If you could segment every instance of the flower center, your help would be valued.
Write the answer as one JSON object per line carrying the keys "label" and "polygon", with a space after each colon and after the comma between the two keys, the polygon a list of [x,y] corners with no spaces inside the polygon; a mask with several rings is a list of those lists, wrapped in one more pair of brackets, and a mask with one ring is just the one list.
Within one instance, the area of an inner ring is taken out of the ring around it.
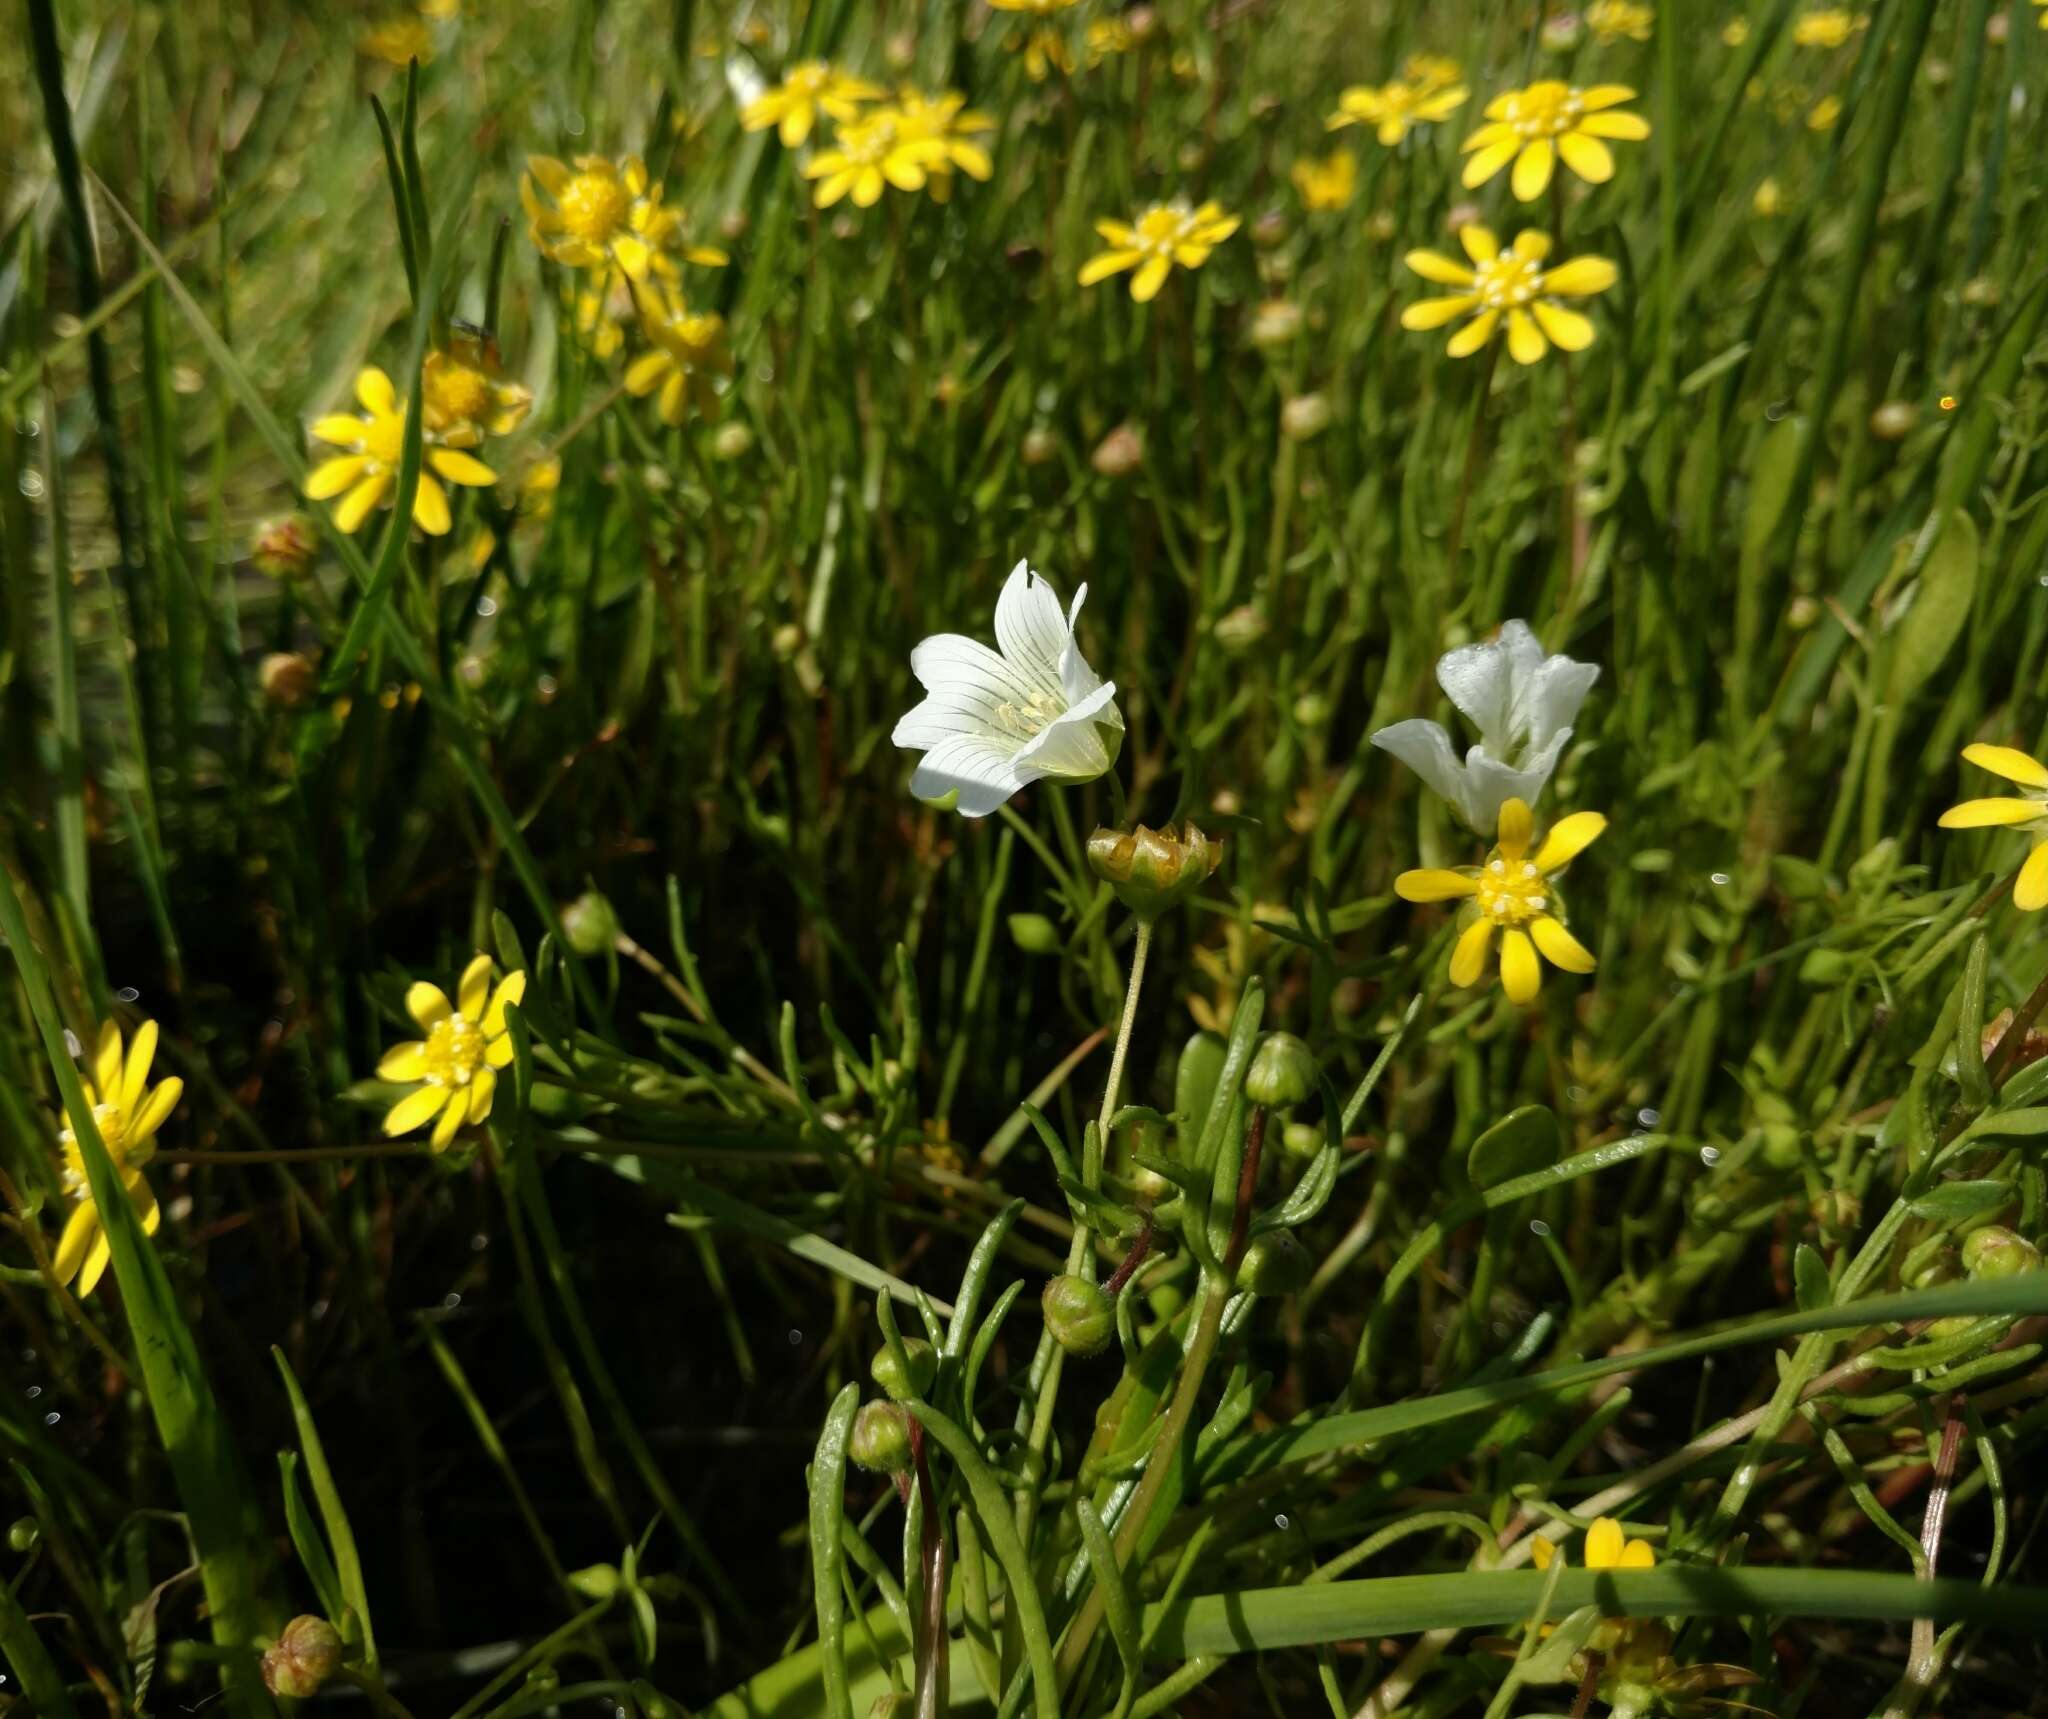
{"label": "flower center", "polygon": [[426,1083],[437,1086],[467,1087],[484,1063],[485,1040],[482,1031],[459,1013],[453,1013],[436,1024],[430,1031],[425,1043]]}
{"label": "flower center", "polygon": [[1481,873],[1476,899],[1481,912],[1489,919],[1501,925],[1520,925],[1550,909],[1546,881],[1535,865],[1527,861],[1509,862],[1496,850]]}
{"label": "flower center", "polygon": [[479,371],[466,366],[452,364],[436,367],[426,384],[429,418],[447,423],[480,421],[489,413],[492,403],[490,383]]}
{"label": "flower center", "polygon": [[565,228],[576,237],[591,245],[603,245],[625,225],[631,198],[616,174],[588,172],[576,175],[564,188],[556,203]]}
{"label": "flower center", "polygon": [[1063,703],[1049,692],[1041,691],[1023,706],[1005,701],[998,705],[995,712],[995,722],[1005,731],[1026,740],[1034,738],[1063,713]]}
{"label": "flower center", "polygon": [[1546,83],[1533,86],[1508,98],[1506,119],[1526,141],[1558,136],[1574,128],[1584,113],[1583,103],[1577,92],[1560,83]]}
{"label": "flower center", "polygon": [[879,165],[891,152],[897,144],[897,128],[893,120],[884,115],[878,115],[862,124],[841,133],[841,148],[849,159],[860,165]]}
{"label": "flower center", "polygon": [[1475,271],[1475,291],[1487,309],[1501,309],[1525,306],[1538,296],[1542,289],[1543,275],[1539,265],[1508,249],[1486,263],[1478,265]]}
{"label": "flower center", "polygon": [[828,66],[820,62],[810,62],[796,68],[789,74],[786,87],[791,95],[807,100],[814,98],[824,90],[830,75]]}
{"label": "flower center", "polygon": [[1149,257],[1172,257],[1177,246],[1184,241],[1193,225],[1193,218],[1189,211],[1168,205],[1158,205],[1149,210],[1141,217],[1134,236],[1133,247]]}
{"label": "flower center", "polygon": [[372,460],[384,466],[396,466],[401,460],[406,419],[402,412],[391,412],[364,420],[361,441],[362,452]]}
{"label": "flower center", "polygon": [[[125,1171],[127,1164],[125,1145],[127,1118],[124,1110],[118,1104],[102,1101],[94,1106],[94,1121],[103,1142],[118,1171]],[[88,1186],[82,1150],[72,1129],[67,1126],[60,1131],[59,1138],[64,1157],[63,1179],[67,1192],[78,1194]]]}

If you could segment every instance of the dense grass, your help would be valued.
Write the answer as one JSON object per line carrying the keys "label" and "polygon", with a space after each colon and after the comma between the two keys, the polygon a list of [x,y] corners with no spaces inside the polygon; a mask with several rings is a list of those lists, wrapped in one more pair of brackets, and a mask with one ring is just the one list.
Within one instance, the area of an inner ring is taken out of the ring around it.
{"label": "dense grass", "polygon": [[[1981,0],[1879,0],[1835,42],[1794,0],[1651,7],[1644,41],[1497,4],[1082,4],[1046,19],[970,6],[474,5],[429,23],[417,76],[364,50],[368,11],[28,0],[0,57],[0,906],[0,1224],[6,1711],[272,1710],[256,1658],[296,1613],[330,1617],[380,1711],[495,1719],[536,1710],[864,1715],[877,1695],[1014,1715],[1626,1711],[1717,1694],[1777,1715],[2044,1710],[2043,1324],[2042,1209],[2044,918],[2012,903],[2022,835],[1937,828],[1944,807],[2000,788],[1961,748],[2048,744],[2046,16]],[[1524,1006],[1448,983],[1454,912],[1397,898],[1400,871],[1478,861],[1485,846],[1368,735],[1398,719],[1449,716],[1435,662],[1514,617],[1601,674],[1537,813],[1610,820],[1570,876],[1571,926],[1599,963]],[[1086,601],[1079,638],[1127,724],[1115,771],[968,820],[907,793],[911,647],[940,631],[990,639],[997,591],[1020,556]],[[720,266],[683,264],[688,301],[726,324],[679,426],[623,385],[645,333],[603,357],[520,207],[528,155],[638,152]],[[301,496],[365,363],[408,390],[471,324],[535,400],[437,537]],[[818,209],[800,151],[739,123],[744,100],[814,55],[875,83],[964,93],[993,171]],[[1616,264],[1583,353],[1455,358],[1400,313],[1434,294],[1401,260],[1475,219]],[[527,975],[490,1118],[443,1151],[383,1132],[411,981],[449,987],[478,950]],[[1459,147],[1498,93],[1544,76],[1632,86],[1649,138],[1614,141],[1615,178],[1516,203],[1506,173],[1467,191]],[[146,1173],[162,1227],[122,1198],[81,1085],[105,1020],[161,1024],[155,1072],[184,1082]],[[1087,864],[1088,831],[1175,819],[1222,840],[1217,875],[1146,934]],[[1215,201],[1243,225],[1149,300],[1076,279],[1110,221],[1172,197]],[[916,1405],[928,1471],[905,1495],[842,1455],[874,1358],[928,1329],[947,1357]],[[1149,1209],[1160,1235],[1106,1354],[1068,1357],[1041,1334],[1045,1279],[1113,1271]],[[1416,51],[1455,56],[1471,99],[1395,148],[1325,119]],[[1235,1204],[1255,1034],[1300,1036],[1319,1068]],[[1224,1302],[1233,1216],[1293,1223],[1313,1271],[1296,1293]],[[83,1299],[56,1284],[68,1125],[113,1261]],[[1592,1576],[1579,1532],[1604,1513],[1655,1544],[1656,1570]],[[1307,209],[1290,169],[1346,147],[1357,175],[1343,208]],[[298,512],[308,555],[288,577],[258,566],[264,524]],[[1546,1524],[1573,1566],[1524,1570]],[[1072,69],[1023,50],[1048,25]]]}

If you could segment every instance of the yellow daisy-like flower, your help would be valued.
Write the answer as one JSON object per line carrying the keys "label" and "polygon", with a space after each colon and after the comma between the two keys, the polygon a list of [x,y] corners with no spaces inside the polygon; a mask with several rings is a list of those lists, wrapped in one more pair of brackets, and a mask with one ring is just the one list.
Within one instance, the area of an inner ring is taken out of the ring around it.
{"label": "yellow daisy-like flower", "polygon": [[1793,40],[1798,46],[1828,50],[1842,47],[1859,30],[1867,27],[1867,19],[1842,8],[1827,8],[1806,13],[1796,21],[1793,30]]}
{"label": "yellow daisy-like flower", "polygon": [[1341,93],[1338,112],[1328,117],[1325,128],[1332,131],[1360,124],[1372,125],[1380,144],[1390,147],[1399,145],[1414,127],[1444,120],[1465,102],[1470,91],[1456,82],[1432,83],[1398,80],[1379,86],[1352,86]]}
{"label": "yellow daisy-like flower", "polygon": [[573,168],[550,156],[531,155],[521,185],[521,202],[529,218],[532,240],[548,257],[569,267],[594,270],[618,269],[636,283],[655,273],[670,281],[678,276],[678,261],[722,267],[728,256],[714,247],[680,246],[681,211],[663,206],[661,188],[653,184],[641,157],[629,154],[616,161],[597,155],[577,156]]}
{"label": "yellow daisy-like flower", "polygon": [[1583,14],[1585,24],[1597,40],[1607,43],[1626,38],[1637,42],[1649,42],[1653,33],[1655,14],[1652,7],[1632,0],[1593,0]]}
{"label": "yellow daisy-like flower", "polygon": [[371,28],[358,39],[358,50],[362,55],[403,68],[416,58],[423,66],[433,59],[434,44],[432,34],[425,24],[414,18],[393,20]]}
{"label": "yellow daisy-like flower", "polygon": [[692,404],[702,413],[716,405],[719,379],[733,374],[733,360],[728,347],[724,319],[713,313],[690,312],[679,299],[665,296],[645,304],[641,327],[653,346],[627,366],[624,386],[638,398],[659,391],[657,403],[661,417],[670,425],[680,425]]}
{"label": "yellow daisy-like flower", "polygon": [[1181,201],[1151,205],[1140,213],[1134,223],[1098,219],[1096,229],[1110,247],[1089,260],[1078,273],[1079,285],[1090,286],[1121,272],[1134,271],[1130,289],[1132,300],[1143,304],[1155,297],[1173,267],[1200,269],[1215,248],[1235,232],[1241,222],[1212,200],[1193,208]]}
{"label": "yellow daisy-like flower", "polygon": [[975,138],[994,128],[995,120],[984,112],[966,108],[963,94],[949,91],[930,97],[908,87],[901,89],[896,110],[900,132],[906,139],[922,139],[932,148],[928,186],[935,199],[944,202],[951,192],[951,172],[956,168],[983,183],[992,177],[993,162],[985,146]]}
{"label": "yellow daisy-like flower", "polygon": [[883,107],[840,125],[835,146],[818,151],[802,168],[805,178],[817,181],[814,203],[824,209],[849,196],[855,205],[866,209],[879,201],[886,185],[910,192],[923,189],[943,151],[935,139],[907,125],[900,110]]}
{"label": "yellow daisy-like flower", "polygon": [[1057,28],[1041,27],[1032,30],[1024,37],[1011,36],[1007,44],[1009,51],[1023,53],[1026,74],[1033,83],[1042,83],[1056,70],[1063,75],[1070,75],[1074,68],[1073,56],[1064,36]]}
{"label": "yellow daisy-like flower", "polygon": [[422,384],[425,429],[439,433],[444,445],[474,448],[488,435],[507,435],[518,428],[532,407],[533,395],[524,385],[501,378],[494,342],[490,339],[459,328],[452,333],[448,349],[429,353],[424,362]]}
{"label": "yellow daisy-like flower", "polygon": [[2048,905],[2048,767],[2019,749],[1978,743],[1964,748],[1962,758],[2020,787],[2021,794],[1965,801],[1942,813],[1940,827],[1952,829],[2007,827],[2027,829],[2037,838],[2015,881],[2013,896],[2015,905],[2024,911],[2036,911]]}
{"label": "yellow daisy-like flower", "polygon": [[1461,149],[1471,156],[1463,172],[1463,185],[1474,189],[1514,162],[1511,186],[1516,199],[1529,202],[1545,193],[1559,159],[1585,182],[1603,184],[1613,176],[1614,161],[1604,139],[1640,141],[1650,136],[1650,126],[1640,116],[1611,110],[1635,98],[1635,90],[1616,84],[1576,88],[1558,80],[1543,80],[1495,98],[1483,111],[1489,122],[1467,138]]}
{"label": "yellow daisy-like flower", "polygon": [[[1098,67],[1111,57],[1129,52],[1136,44],[1136,35],[1120,17],[1090,20],[1084,34],[1084,47],[1087,67],[1092,70]],[[2038,0],[2043,4],[2048,4],[2048,0]]]}
{"label": "yellow daisy-like flower", "polygon": [[1348,149],[1338,149],[1325,158],[1305,157],[1295,160],[1290,170],[1290,177],[1305,205],[1310,211],[1325,212],[1341,211],[1349,205],[1355,192],[1356,174],[1356,159]]}
{"label": "yellow daisy-like flower", "polygon": [[879,100],[885,93],[880,87],[843,73],[822,60],[810,60],[788,69],[783,82],[750,101],[741,112],[741,125],[749,132],[776,126],[782,145],[794,149],[805,143],[821,114],[843,124],[857,119],[862,103]]}
{"label": "yellow daisy-like flower", "polygon": [[492,987],[493,964],[489,956],[479,953],[463,971],[454,1004],[437,985],[417,981],[407,991],[406,1008],[427,1037],[394,1045],[378,1062],[377,1077],[390,1083],[420,1083],[388,1111],[383,1124],[387,1136],[399,1137],[432,1122],[431,1147],[444,1150],[466,1123],[482,1123],[491,1112],[498,1072],[511,1064],[515,1052],[506,1021],[506,1008],[523,1000],[526,973],[513,971]]}
{"label": "yellow daisy-like flower", "polygon": [[[366,415],[331,414],[316,418],[309,430],[316,439],[350,450],[319,463],[308,476],[304,494],[312,501],[341,497],[334,520],[343,532],[355,533],[373,508],[388,498],[396,484],[406,425],[406,412],[387,373],[374,365],[359,371],[354,392]],[[462,448],[447,443],[463,439],[466,429],[445,436],[439,431],[423,430],[423,462],[413,506],[414,523],[430,535],[445,535],[452,525],[448,496],[435,476],[457,485],[486,488],[497,481],[495,472]]]}
{"label": "yellow daisy-like flower", "polygon": [[[141,1172],[155,1152],[155,1135],[177,1106],[183,1091],[182,1079],[171,1077],[150,1088],[148,1077],[160,1033],[155,1021],[144,1021],[124,1054],[121,1028],[111,1020],[102,1026],[83,1094],[109,1156],[147,1234],[155,1234],[162,1218],[157,1200]],[[104,1225],[88,1184],[82,1149],[72,1129],[65,1126],[58,1135],[63,1154],[63,1187],[76,1203],[60,1237],[52,1268],[59,1283],[77,1282],[77,1295],[90,1295],[111,1259]]]}
{"label": "yellow daisy-like flower", "polygon": [[[1601,1516],[1587,1531],[1584,1550],[1586,1568],[1593,1570],[1651,1569],[1655,1567],[1654,1550],[1648,1541],[1640,1538],[1627,1540],[1619,1520]],[[1531,1544],[1532,1559],[1539,1571],[1547,1570],[1555,1559],[1563,1555],[1557,1546],[1547,1538],[1538,1536]]]}
{"label": "yellow daisy-like flower", "polygon": [[1500,978],[1509,1000],[1520,1006],[1534,1000],[1541,986],[1540,956],[1563,971],[1582,974],[1594,971],[1595,958],[1565,927],[1561,902],[1553,878],[1606,829],[1606,817],[1594,812],[1576,812],[1558,821],[1532,853],[1533,816],[1526,802],[1512,797],[1500,806],[1496,845],[1482,867],[1417,869],[1401,873],[1394,884],[1400,898],[1414,903],[1469,901],[1474,914],[1454,946],[1447,974],[1454,985],[1467,988],[1480,982],[1495,934],[1501,935]]}
{"label": "yellow daisy-like flower", "polygon": [[1547,234],[1531,229],[1522,231],[1505,251],[1491,230],[1469,222],[1457,234],[1474,267],[1468,268],[1437,252],[1413,250],[1405,258],[1408,267],[1426,280],[1458,289],[1453,296],[1425,299],[1405,308],[1400,321],[1409,330],[1431,330],[1463,317],[1471,318],[1447,342],[1449,356],[1466,357],[1485,346],[1505,319],[1510,354],[1518,363],[1531,364],[1543,357],[1552,343],[1567,351],[1581,351],[1593,343],[1596,333],[1589,318],[1555,301],[1598,294],[1613,286],[1619,272],[1611,261],[1598,257],[1576,258],[1549,269],[1544,267],[1552,242]]}

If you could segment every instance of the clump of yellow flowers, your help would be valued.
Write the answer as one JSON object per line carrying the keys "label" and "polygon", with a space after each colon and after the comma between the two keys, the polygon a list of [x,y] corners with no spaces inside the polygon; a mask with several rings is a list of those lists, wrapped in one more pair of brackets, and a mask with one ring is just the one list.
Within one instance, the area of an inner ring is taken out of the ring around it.
{"label": "clump of yellow flowers", "polygon": [[805,177],[818,182],[813,201],[822,209],[849,197],[857,207],[873,207],[888,185],[910,193],[929,188],[937,201],[950,196],[952,171],[956,168],[981,181],[992,177],[993,163],[977,136],[995,127],[988,115],[966,108],[964,95],[949,91],[933,97],[905,87],[896,103],[873,109],[839,125],[832,146],[819,151],[802,168]]}
{"label": "clump of yellow flowers", "polygon": [[1454,945],[1447,973],[1453,985],[1467,988],[1480,982],[1496,934],[1501,938],[1499,969],[1503,988],[1510,1001],[1520,1006],[1534,1000],[1541,986],[1541,958],[1569,973],[1593,972],[1596,958],[1567,929],[1556,877],[1607,828],[1602,814],[1581,811],[1560,819],[1535,849],[1532,811],[1524,801],[1511,797],[1500,806],[1495,846],[1482,866],[1451,869],[1427,868],[1404,871],[1394,885],[1400,898],[1415,903],[1462,901],[1471,917]]}
{"label": "clump of yellow flowers", "polygon": [[1351,86],[1340,94],[1338,111],[1326,120],[1327,129],[1334,130],[1361,124],[1373,126],[1379,143],[1390,148],[1399,145],[1413,128],[1443,121],[1467,100],[1470,91],[1459,81],[1460,69],[1456,62],[1438,56],[1415,55],[1404,64],[1401,77],[1379,86]]}
{"label": "clump of yellow flowers", "polygon": [[378,1079],[395,1083],[420,1083],[386,1113],[384,1131],[394,1137],[410,1133],[432,1122],[431,1147],[443,1151],[464,1125],[482,1123],[491,1113],[498,1071],[512,1064],[514,1051],[505,1012],[523,1000],[527,976],[520,970],[508,974],[492,987],[494,963],[481,952],[464,968],[453,1004],[441,988],[424,980],[410,985],[405,1006],[426,1037],[397,1044],[385,1053],[377,1066]]}
{"label": "clump of yellow flowers", "polygon": [[1411,330],[1435,329],[1460,318],[1470,319],[1449,340],[1447,351],[1453,357],[1465,357],[1484,347],[1505,322],[1510,356],[1525,366],[1541,359],[1552,343],[1569,352],[1591,346],[1596,334],[1590,319],[1556,301],[1602,293],[1614,284],[1618,273],[1612,261],[1597,257],[1577,258],[1546,269],[1551,242],[1548,234],[1525,229],[1505,251],[1489,228],[1468,222],[1458,236],[1473,266],[1468,268],[1437,252],[1416,249],[1406,256],[1407,267],[1430,282],[1455,288],[1454,295],[1421,300],[1402,311],[1401,324]]}
{"label": "clump of yellow flowers", "polygon": [[822,115],[843,124],[856,120],[862,103],[878,100],[885,94],[880,87],[843,73],[822,60],[809,60],[790,67],[782,83],[757,96],[741,110],[741,125],[748,132],[775,126],[784,148],[798,148],[804,143]]}
{"label": "clump of yellow flowers", "polygon": [[1193,208],[1179,201],[1154,204],[1140,212],[1132,222],[1097,220],[1097,231],[1110,247],[1089,260],[1078,273],[1079,284],[1087,287],[1122,272],[1132,272],[1131,298],[1142,304],[1155,297],[1174,266],[1194,270],[1206,263],[1213,250],[1236,231],[1241,222],[1212,200]]}
{"label": "clump of yellow flowers", "polygon": [[619,271],[635,283],[655,274],[673,281],[683,261],[718,267],[728,260],[721,250],[682,244],[682,212],[663,205],[661,187],[653,183],[643,160],[635,154],[614,160],[600,155],[576,156],[573,167],[547,155],[532,155],[520,188],[533,242],[551,259],[575,270]]}
{"label": "clump of yellow flowers", "polygon": [[[119,1025],[109,1020],[101,1028],[84,1093],[101,1140],[147,1234],[154,1234],[162,1218],[156,1197],[141,1172],[155,1152],[155,1135],[177,1106],[183,1090],[182,1080],[173,1076],[152,1087],[147,1082],[160,1032],[154,1021],[144,1021],[125,1050]],[[64,1187],[76,1203],[60,1237],[52,1269],[60,1284],[76,1281],[78,1295],[90,1295],[111,1261],[105,1226],[87,1181],[82,1149],[71,1127],[60,1130]]]}
{"label": "clump of yellow flowers", "polygon": [[1603,43],[1624,39],[1640,42],[1650,41],[1656,16],[1652,7],[1634,0],[1594,0],[1584,11],[1584,22],[1595,38]]}
{"label": "clump of yellow flowers", "polygon": [[[314,438],[346,450],[319,463],[308,475],[304,494],[313,501],[341,498],[333,517],[345,533],[355,533],[372,509],[389,498],[397,481],[408,415],[387,372],[372,364],[358,372],[354,392],[364,415],[328,414],[315,419],[309,430]],[[500,423],[514,410],[514,402],[479,376],[480,389],[467,380],[458,361],[449,358],[437,369],[438,409],[431,398],[422,422],[422,464],[413,505],[413,521],[429,535],[445,535],[452,527],[449,499],[437,478],[459,486],[488,487],[497,481],[495,472],[465,449],[480,444],[485,426],[474,419],[448,416],[456,408],[472,407]]]}
{"label": "clump of yellow flowers", "polygon": [[1470,155],[1462,177],[1467,189],[1484,184],[1513,161],[1512,190],[1517,200],[1532,201],[1548,189],[1557,160],[1586,182],[1599,185],[1612,178],[1615,162],[1603,139],[1641,141],[1650,135],[1650,125],[1637,115],[1612,110],[1635,98],[1635,90],[1617,83],[1578,89],[1559,80],[1541,80],[1522,89],[1508,91],[1490,101],[1484,111],[1488,123],[1468,137],[1461,149]]}
{"label": "clump of yellow flowers", "polygon": [[1867,27],[1868,19],[1841,8],[1826,8],[1805,13],[1794,23],[1793,36],[1795,44],[1804,47],[1832,50],[1845,45],[1857,31]]}
{"label": "clump of yellow flowers", "polygon": [[2014,882],[2013,903],[2023,911],[2037,911],[2048,906],[2048,766],[2015,748],[1978,743],[1964,748],[1962,758],[2020,787],[2019,795],[1981,798],[1962,802],[1941,814],[1940,827],[1955,829],[1994,827],[2024,828],[2037,837]]}

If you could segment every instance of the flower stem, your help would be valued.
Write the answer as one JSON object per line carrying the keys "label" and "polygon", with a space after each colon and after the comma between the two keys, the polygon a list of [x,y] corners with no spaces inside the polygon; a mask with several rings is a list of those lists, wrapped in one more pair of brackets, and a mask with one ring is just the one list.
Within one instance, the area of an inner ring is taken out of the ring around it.
{"label": "flower stem", "polygon": [[1446,569],[1455,575],[1464,533],[1465,520],[1483,443],[1486,406],[1499,351],[1499,342],[1495,340],[1487,344],[1472,410],[1460,480],[1446,541]]}
{"label": "flower stem", "polygon": [[920,1504],[921,1534],[921,1610],[916,1648],[914,1710],[917,1719],[946,1719],[949,1641],[946,1618],[947,1575],[945,1549],[936,1493],[932,1483],[921,1422],[913,1415],[908,1417],[914,1468]]}

